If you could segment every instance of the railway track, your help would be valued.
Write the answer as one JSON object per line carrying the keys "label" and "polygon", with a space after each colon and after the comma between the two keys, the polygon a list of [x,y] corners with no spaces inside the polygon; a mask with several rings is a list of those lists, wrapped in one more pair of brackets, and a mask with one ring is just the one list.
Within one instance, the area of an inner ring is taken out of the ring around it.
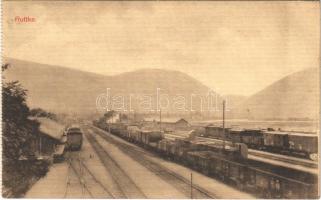
{"label": "railway track", "polygon": [[143,192],[141,190],[135,183],[127,174],[118,164],[109,154],[98,142],[94,136],[90,134],[87,134],[86,136],[91,145],[101,161],[108,170],[110,173],[120,192],[120,196],[116,198],[147,198]]}
{"label": "railway track", "polygon": [[[143,151],[138,147],[129,145],[118,141],[111,137],[107,135],[99,129],[95,129],[98,131],[95,131],[97,134],[107,141],[119,147],[121,151],[122,151],[149,170],[165,181],[172,185],[175,188],[182,192],[189,198],[191,194],[191,185],[190,180],[175,173],[164,167],[163,167],[151,160],[147,157],[150,153]],[[217,198],[216,196],[208,191],[197,185],[192,185],[192,190],[193,198],[203,199],[207,198]]]}
{"label": "railway track", "polygon": [[[72,152],[67,155],[68,161],[68,173],[66,182],[66,189],[64,194],[64,198],[75,198],[74,194],[72,194],[71,188],[71,184],[78,184],[80,185],[82,190],[81,195],[81,197],[85,198],[89,196],[91,198],[103,198],[101,197],[110,198],[115,198],[115,196],[97,179],[87,166],[82,160],[80,153],[81,152]],[[70,183],[73,181],[71,177],[73,176],[77,179],[76,183]],[[79,194],[79,191],[75,191],[78,192]]]}

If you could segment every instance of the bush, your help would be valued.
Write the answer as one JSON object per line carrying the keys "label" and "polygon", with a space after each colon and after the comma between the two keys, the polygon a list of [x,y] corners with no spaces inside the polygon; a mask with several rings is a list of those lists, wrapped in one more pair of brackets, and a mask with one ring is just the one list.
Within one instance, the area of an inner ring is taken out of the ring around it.
{"label": "bush", "polygon": [[[47,161],[27,160],[21,160],[18,158],[25,157],[34,154],[33,150],[30,145],[31,141],[35,139],[39,132],[39,123],[28,118],[30,115],[30,110],[26,103],[27,92],[18,81],[6,82],[3,81],[2,88],[2,125],[3,129],[2,140],[3,141],[2,162],[3,166],[2,170],[2,183],[4,188],[7,188],[2,191],[12,191],[7,195],[11,195],[14,197],[20,197],[25,192],[26,192],[33,180],[37,179],[43,176],[47,173],[49,164]],[[2,68],[3,71],[7,69],[10,65],[3,65]]]}
{"label": "bush", "polygon": [[55,121],[57,121],[57,115],[53,113],[49,112],[46,111],[40,108],[35,108],[30,111],[30,116],[39,117],[43,117],[51,119]]}

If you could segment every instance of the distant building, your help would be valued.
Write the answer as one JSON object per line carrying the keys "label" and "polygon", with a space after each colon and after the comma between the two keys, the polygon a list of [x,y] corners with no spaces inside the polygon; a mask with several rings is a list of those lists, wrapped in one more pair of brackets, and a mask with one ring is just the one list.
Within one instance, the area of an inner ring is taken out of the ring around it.
{"label": "distant building", "polygon": [[108,119],[106,119],[106,123],[129,123],[130,121],[127,115],[126,114],[118,113],[117,111],[117,113]]}
{"label": "distant building", "polygon": [[120,114],[119,113],[115,113],[114,115],[107,119],[106,118],[106,123],[118,123],[120,120]]}
{"label": "distant building", "polygon": [[145,127],[155,128],[159,128],[159,129],[171,131],[172,130],[189,130],[191,126],[188,121],[182,118],[167,118],[161,119],[161,122],[159,119],[151,118],[145,118],[143,123]]}

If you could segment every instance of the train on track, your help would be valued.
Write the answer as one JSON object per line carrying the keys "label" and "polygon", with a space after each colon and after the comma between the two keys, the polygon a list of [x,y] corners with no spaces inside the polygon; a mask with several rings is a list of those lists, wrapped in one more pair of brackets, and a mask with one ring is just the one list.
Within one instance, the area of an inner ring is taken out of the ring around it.
{"label": "train on track", "polygon": [[206,174],[206,175],[215,177],[234,186],[246,191],[251,191],[258,194],[260,197],[269,198],[316,198],[318,195],[318,180],[317,175],[295,169],[296,168],[278,166],[277,164],[273,164],[247,158],[247,145],[241,142],[229,141],[215,139],[211,139],[197,136],[191,131],[188,137],[179,137],[175,136],[169,139],[164,132],[158,131],[143,130],[138,126],[119,123],[110,124],[93,122],[95,126],[104,130],[109,131],[113,134],[133,143],[135,143],[160,155],[165,158],[175,161]]}
{"label": "train on track", "polygon": [[83,133],[81,129],[77,126],[72,126],[66,129],[65,135],[67,136],[66,146],[64,147],[68,150],[80,150],[82,146],[83,140]]}
{"label": "train on track", "polygon": [[206,126],[204,136],[214,138],[221,139],[225,139],[231,141],[243,143],[249,146],[247,147],[281,153],[282,152],[292,154],[302,155],[312,160],[318,160],[318,135],[311,133],[303,133],[280,131],[276,131],[270,128],[266,130],[260,129],[245,129],[225,128],[214,126]]}

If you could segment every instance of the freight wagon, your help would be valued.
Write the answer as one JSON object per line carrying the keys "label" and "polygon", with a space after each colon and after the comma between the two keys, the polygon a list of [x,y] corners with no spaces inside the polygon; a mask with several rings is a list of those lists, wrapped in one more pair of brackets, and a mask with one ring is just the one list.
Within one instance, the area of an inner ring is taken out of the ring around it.
{"label": "freight wagon", "polygon": [[272,151],[280,151],[284,149],[288,148],[288,134],[284,132],[274,131],[267,131],[263,133],[264,142],[264,146],[268,149]]}
{"label": "freight wagon", "polygon": [[205,136],[207,137],[219,139],[224,140],[228,140],[234,142],[245,143],[248,147],[263,150],[280,153],[290,153],[294,155],[300,154],[313,160],[318,160],[318,138],[317,134],[299,133],[280,131],[257,129],[242,129],[244,130],[230,128],[226,128],[211,126],[207,126],[205,129]]}
{"label": "freight wagon", "polygon": [[318,136],[316,135],[308,134],[292,133],[288,135],[288,148],[291,152],[302,153],[306,154],[312,160],[317,160],[318,158]]}
{"label": "freight wagon", "polygon": [[263,135],[262,130],[258,129],[244,129],[241,133],[241,141],[249,146],[249,147],[261,149],[264,145],[264,139]]}
{"label": "freight wagon", "polygon": [[211,151],[192,151],[187,153],[186,159],[189,166],[194,169],[199,171],[207,175],[219,178],[223,181],[235,186],[243,190],[257,193],[260,197],[269,198],[313,198],[317,197],[317,178],[310,174],[288,168],[283,168],[265,163],[254,161],[236,161],[234,160]]}
{"label": "freight wagon", "polygon": [[[144,147],[150,148],[157,152],[162,156],[178,162],[201,172],[207,175],[216,177],[229,184],[236,186],[242,190],[251,191],[258,194],[260,197],[271,198],[316,198],[318,195],[318,180],[316,175],[295,169],[290,166],[286,167],[282,167],[278,165],[263,161],[250,159],[243,156],[246,145],[232,141],[224,141],[229,148],[221,148],[222,140],[199,137],[186,138],[178,137],[170,137],[171,139],[165,139],[163,134],[150,131],[143,131],[134,127],[132,131],[129,126],[125,128],[123,126],[121,130],[117,130],[111,131],[111,133],[127,139],[138,144],[143,144]],[[248,136],[252,137],[258,132],[252,131],[248,131]],[[128,135],[121,136],[122,131]],[[238,131],[235,131],[235,137],[237,137]],[[258,140],[249,139],[253,142]],[[291,141],[296,142],[293,138]]]}
{"label": "freight wagon", "polygon": [[220,139],[227,137],[229,129],[230,128],[226,128],[214,126],[208,126],[206,127],[205,128],[205,135],[203,136],[210,137]]}
{"label": "freight wagon", "polygon": [[[141,137],[140,132],[141,130],[136,126],[128,126],[127,129],[127,135],[128,133],[127,137],[128,141],[132,142],[137,143],[140,141],[141,141]],[[113,132],[111,133],[117,134],[117,132]]]}
{"label": "freight wagon", "polygon": [[141,138],[140,142],[146,145],[153,143],[156,143],[164,138],[164,133],[160,131],[153,131],[143,130],[139,133],[141,134]]}

